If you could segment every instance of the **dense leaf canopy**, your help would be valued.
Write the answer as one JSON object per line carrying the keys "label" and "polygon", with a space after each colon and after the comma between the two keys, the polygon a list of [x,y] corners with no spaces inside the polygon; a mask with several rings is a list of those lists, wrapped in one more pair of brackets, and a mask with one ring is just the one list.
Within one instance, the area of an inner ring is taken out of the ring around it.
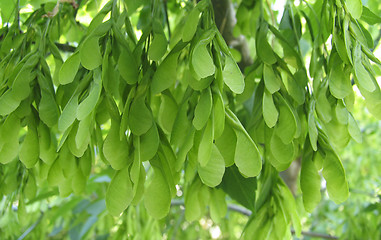
{"label": "dense leaf canopy", "polygon": [[[5,239],[19,236],[31,217],[37,219],[36,215],[28,215],[27,206],[40,208],[44,212],[37,221],[48,215],[47,227],[31,233],[36,239],[59,230],[56,220],[73,208],[78,212],[87,211],[86,215],[69,234],[72,239],[83,238],[97,221],[104,221],[105,225],[97,227],[94,234],[112,231],[116,239],[125,231],[138,239],[149,238],[155,228],[154,219],[164,219],[169,213],[176,197],[185,203],[185,219],[190,222],[201,219],[209,208],[211,220],[218,222],[227,215],[228,202],[234,201],[253,212],[242,234],[243,239],[290,239],[292,233],[301,234],[301,207],[311,213],[321,200],[321,178],[325,178],[328,195],[337,205],[348,199],[349,189],[339,152],[353,139],[361,143],[362,134],[353,115],[356,95],[362,94],[368,111],[375,117],[381,120],[381,92],[376,78],[381,63],[372,52],[379,43],[372,36],[381,22],[379,15],[372,8],[373,0],[365,7],[360,0],[337,0],[286,2],[281,12],[273,10],[272,1],[234,0],[232,8],[236,10],[236,24],[232,30],[233,40],[227,38],[223,31],[230,24],[217,19],[218,2],[209,0],[196,1],[126,0],[96,1],[91,0],[25,1],[1,1],[0,58],[0,192],[2,211],[9,222],[17,209],[18,223],[24,228],[0,230]],[[288,169],[293,164],[300,164],[300,189],[303,200],[297,201],[279,173]],[[131,232],[133,218],[150,220],[144,226],[145,231]],[[236,48],[238,39],[247,44],[247,52]],[[120,220],[128,225],[114,230],[111,226]],[[61,209],[49,214],[49,208]]]}

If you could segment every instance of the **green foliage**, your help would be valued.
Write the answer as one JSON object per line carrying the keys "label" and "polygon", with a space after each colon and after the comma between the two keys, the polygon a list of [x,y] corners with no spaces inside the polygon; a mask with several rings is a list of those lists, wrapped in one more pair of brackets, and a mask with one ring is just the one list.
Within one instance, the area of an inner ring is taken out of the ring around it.
{"label": "green foliage", "polygon": [[[349,195],[347,176],[339,154],[352,139],[361,143],[362,135],[354,116],[355,96],[360,92],[370,113],[381,120],[381,95],[377,78],[381,62],[373,55],[375,27],[381,20],[369,0],[369,7],[363,6],[361,0],[300,2],[299,6],[287,1],[279,23],[275,19],[279,13],[272,11],[270,1],[237,1],[237,23],[233,31],[248,41],[253,63],[241,69],[216,25],[212,1],[204,0],[194,3],[190,1],[80,1],[78,7],[75,1],[32,1],[30,6],[23,1],[10,1],[8,8],[1,5],[0,54],[0,182],[1,209],[0,236],[5,239],[22,236],[39,239],[44,237],[80,239],[93,238],[130,239],[155,239],[164,236],[182,239],[210,238],[210,232],[192,229],[184,237],[184,223],[200,227],[211,219],[223,229],[223,237],[250,239],[291,239],[291,227],[296,236],[301,237],[304,209],[311,213],[320,204],[322,175],[330,198],[337,204],[344,202]],[[301,198],[295,198],[278,173],[301,160],[300,183]],[[236,217],[227,208],[233,201],[253,211],[248,220]],[[371,203],[363,210],[380,214],[378,205]],[[185,211],[170,208],[179,198],[185,206]],[[238,234],[229,227],[230,218],[240,226]],[[343,235],[354,238],[358,235],[349,230]],[[37,220],[36,226],[27,226]]]}

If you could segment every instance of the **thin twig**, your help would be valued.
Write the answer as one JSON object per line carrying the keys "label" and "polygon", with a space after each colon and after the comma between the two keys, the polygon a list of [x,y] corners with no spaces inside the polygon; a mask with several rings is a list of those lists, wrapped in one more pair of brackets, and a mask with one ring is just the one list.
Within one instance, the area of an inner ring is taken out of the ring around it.
{"label": "thin twig", "polygon": [[36,227],[41,221],[44,215],[44,211],[43,213],[42,211],[40,216],[35,223],[30,226],[18,239],[18,240],[22,240],[23,239],[32,231],[33,231],[34,227],[35,229]]}

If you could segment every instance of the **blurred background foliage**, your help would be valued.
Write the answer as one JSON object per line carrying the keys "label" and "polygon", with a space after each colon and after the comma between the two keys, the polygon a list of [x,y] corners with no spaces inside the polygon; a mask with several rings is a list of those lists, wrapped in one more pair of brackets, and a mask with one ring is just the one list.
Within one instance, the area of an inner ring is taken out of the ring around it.
{"label": "blurred background foliage", "polygon": [[[227,216],[218,222],[212,221],[206,208],[205,215],[201,220],[190,223],[184,220],[183,194],[182,189],[178,188],[178,202],[173,202],[170,213],[166,218],[159,221],[149,216],[143,206],[131,207],[120,217],[116,218],[107,213],[104,199],[107,188],[113,173],[109,170],[103,168],[98,160],[98,165],[93,169],[85,192],[80,196],[74,195],[64,198],[59,197],[57,189],[53,190],[45,184],[37,190],[37,197],[27,202],[20,201],[16,204],[9,205],[10,198],[3,197],[0,201],[0,239],[162,239],[239,239],[248,218],[248,212],[243,209],[235,207],[234,200],[229,200]],[[300,194],[296,196],[302,217],[304,234],[301,239],[322,239],[310,233],[322,233],[331,235],[333,239],[381,239],[381,128],[381,122],[372,117],[366,109],[362,97],[357,94],[354,113],[363,134],[363,140],[361,144],[351,141],[347,147],[340,152],[350,188],[350,196],[346,202],[336,205],[329,199],[322,182],[323,199],[312,214],[304,212]],[[67,34],[57,41],[63,43],[69,42],[74,43],[81,38],[83,31],[82,26],[86,26],[107,1],[103,0],[80,0],[76,18],[79,24],[70,19],[62,19],[58,24]],[[15,16],[16,9],[11,7],[18,1],[21,8],[19,18],[24,22],[32,12],[43,4],[46,10],[52,10],[57,2],[48,0],[1,0],[0,5],[2,26],[12,21]],[[186,12],[188,0],[168,1],[169,20],[174,27]],[[380,58],[381,48],[379,42],[381,34],[379,25],[365,25],[375,40],[375,55]],[[267,0],[266,2],[274,7],[268,13],[279,23],[285,1]],[[140,7],[137,11],[130,9],[133,26],[144,26],[145,9]],[[363,4],[381,17],[381,3],[377,0],[362,0]],[[77,11],[68,4],[61,4],[60,15],[69,16],[65,12]],[[11,183],[1,183],[2,192],[12,192],[14,188]],[[235,34],[242,34],[248,37],[250,33],[245,32],[245,26],[241,25],[235,29]],[[47,59],[53,73],[55,65],[53,57]],[[380,83],[381,70],[375,66],[379,84]],[[12,167],[7,167],[8,171],[1,174],[12,176]],[[310,49],[308,41],[304,41],[303,49]],[[234,0],[233,5],[237,8],[242,1]],[[238,52],[233,52],[237,59],[241,59]],[[17,169],[17,162],[13,162],[13,167]],[[298,6],[300,2],[295,0],[294,4]],[[126,0],[133,5],[134,0]],[[304,57],[309,58],[308,53]]]}

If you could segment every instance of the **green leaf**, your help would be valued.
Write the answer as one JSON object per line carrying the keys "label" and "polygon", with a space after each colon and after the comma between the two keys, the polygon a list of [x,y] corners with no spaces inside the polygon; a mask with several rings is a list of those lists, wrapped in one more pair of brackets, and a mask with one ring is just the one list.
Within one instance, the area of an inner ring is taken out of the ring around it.
{"label": "green leaf", "polygon": [[79,52],[75,52],[63,63],[59,71],[59,83],[63,85],[73,82],[75,76],[78,70],[80,63],[81,60]]}
{"label": "green leaf", "polygon": [[167,50],[167,47],[168,43],[164,33],[160,34],[154,34],[153,40],[150,46],[149,45],[148,55],[149,59],[153,61],[159,61],[163,57]]}
{"label": "green leaf", "polygon": [[197,79],[200,79],[205,78],[214,74],[215,72],[215,66],[212,58],[207,48],[207,47],[210,42],[214,38],[215,32],[214,28],[203,33],[191,52],[190,66],[194,71],[197,77]]}
{"label": "green leaf", "polygon": [[317,146],[318,132],[316,126],[315,118],[313,113],[311,110],[308,115],[308,133],[311,145],[314,151],[317,151]]}
{"label": "green leaf", "polygon": [[236,135],[233,129],[229,124],[225,124],[225,126],[224,130],[222,134],[219,138],[216,138],[215,143],[223,157],[225,162],[225,165],[228,167],[234,164],[235,151],[236,147],[237,139]]}
{"label": "green leaf", "polygon": [[225,83],[230,89],[232,91],[235,93],[240,94],[244,91],[245,85],[243,76],[237,64],[231,56],[227,56],[225,60],[225,64],[224,68],[222,72],[223,79]]}
{"label": "green leaf", "polygon": [[352,88],[349,75],[345,73],[340,59],[338,55],[334,55],[336,60],[333,61],[333,65],[330,71],[328,81],[329,85],[329,89],[332,95],[338,99],[342,99],[349,95],[351,93],[352,89]]}
{"label": "green leaf", "polygon": [[361,19],[362,20],[371,25],[378,24],[376,23],[381,23],[381,17],[372,12],[370,9],[364,6],[363,7],[362,6],[363,10],[362,12]]}
{"label": "green leaf", "polygon": [[280,88],[281,83],[279,79],[275,73],[271,65],[265,64],[263,64],[263,76],[265,85],[267,90],[272,94],[279,90]]}
{"label": "green leaf", "polygon": [[330,198],[337,204],[344,202],[348,198],[349,192],[348,185],[345,174],[345,171],[341,162],[338,156],[333,152],[327,152],[323,162],[323,167],[322,174],[327,182],[327,190]]}
{"label": "green leaf", "polygon": [[141,161],[146,161],[152,159],[155,155],[158,149],[160,143],[159,136],[156,124],[152,124],[152,127],[144,134],[140,137],[140,144],[141,146],[140,151],[140,155]]}
{"label": "green leaf", "polygon": [[194,112],[194,117],[192,122],[194,127],[198,130],[201,130],[206,124],[208,120],[211,113],[212,107],[212,97],[211,90],[212,89],[208,88],[202,91],[197,105]]}
{"label": "green leaf", "polygon": [[24,164],[26,168],[31,168],[36,164],[39,159],[39,144],[38,135],[36,129],[30,126],[28,126],[28,130],[25,137],[23,142],[21,145],[19,156],[20,161]]}
{"label": "green leaf", "polygon": [[363,6],[361,0],[347,0],[346,3],[347,8],[349,12],[352,16],[354,18],[359,19],[361,17],[362,13],[362,8]]}
{"label": "green leaf", "polygon": [[99,37],[95,37],[89,36],[83,43],[80,49],[80,59],[82,66],[89,70],[92,70],[96,68],[102,64],[102,56],[100,51],[99,42]]}
{"label": "green leaf", "polygon": [[193,8],[190,13],[189,13],[184,25],[182,33],[182,38],[183,42],[188,42],[192,40],[196,32],[199,20],[200,12],[201,11],[197,8]]}
{"label": "green leaf", "polygon": [[284,208],[287,209],[288,213],[290,214],[294,229],[295,229],[295,234],[299,239],[301,236],[301,223],[300,218],[298,214],[297,207],[295,201],[295,199],[290,190],[282,181],[280,188],[281,197],[282,196],[284,200],[281,202],[284,204]]}
{"label": "green leaf", "polygon": [[361,143],[362,141],[362,135],[361,131],[358,126],[356,121],[353,117],[351,113],[349,113],[348,116],[348,131],[350,135],[356,142]]}
{"label": "green leaf", "polygon": [[181,147],[180,146],[179,150],[177,154],[177,157],[175,169],[178,172],[183,168],[184,164],[185,161],[188,155],[188,153],[192,148],[194,145],[194,138],[196,130],[194,128],[190,128],[184,140],[185,141]]}
{"label": "green leaf", "polygon": [[78,169],[74,174],[72,179],[72,183],[71,187],[74,193],[74,194],[79,195],[85,191],[86,187],[87,178],[85,177],[80,169]]}
{"label": "green leaf", "polygon": [[82,156],[84,151],[83,152],[80,150],[76,149],[75,142],[74,137],[75,139],[75,134],[77,127],[77,123],[72,129],[69,136],[67,140],[60,150],[58,156],[58,158],[65,180],[71,180],[71,179],[74,174],[78,169],[76,158]]}
{"label": "green leaf", "polygon": [[123,48],[118,60],[118,70],[123,79],[129,84],[134,84],[138,81],[139,73],[139,68],[137,64],[137,62],[134,56],[130,50],[126,48]]}
{"label": "green leaf", "polygon": [[258,148],[249,135],[241,130],[234,129],[235,133],[236,133],[237,139],[235,154],[234,160],[240,172],[246,177],[253,177],[257,176],[260,172],[262,168],[262,161],[259,152]]}
{"label": "green leaf", "polygon": [[207,125],[204,130],[203,133],[198,149],[198,161],[202,167],[205,167],[208,163],[211,158],[211,156],[213,148],[213,142],[214,136],[213,132],[214,132],[213,120],[211,119],[210,119],[207,124]]}
{"label": "green leaf", "polygon": [[371,77],[368,72],[363,65],[362,60],[362,56],[361,45],[357,42],[356,42],[353,53],[354,65],[355,78],[358,82],[358,84],[368,92],[372,92],[376,90],[376,87]]}
{"label": "green leaf", "polygon": [[58,130],[62,132],[66,131],[73,123],[75,121],[76,117],[75,113],[74,115],[73,113],[77,111],[78,105],[78,94],[74,94],[64,108],[58,120]]}
{"label": "green leaf", "polygon": [[190,87],[195,90],[200,91],[201,91],[210,86],[210,85],[214,80],[214,76],[211,76],[197,80],[196,80],[188,69],[184,71],[184,81],[189,84]]}
{"label": "green leaf", "polygon": [[56,159],[49,169],[49,171],[47,177],[47,181],[50,187],[51,186],[56,186],[60,183],[64,181],[65,179],[61,165],[59,159]]}
{"label": "green leaf", "polygon": [[28,97],[31,91],[30,87],[30,83],[36,75],[32,74],[31,69],[27,68],[22,68],[20,72],[17,75],[14,81],[13,82],[12,88],[13,96],[14,98],[20,101]]}
{"label": "green leaf", "polygon": [[93,81],[89,91],[89,95],[80,103],[76,111],[76,115],[77,119],[81,121],[82,120],[86,118],[94,109],[98,102],[102,88],[101,77],[101,72],[99,71],[94,71],[94,81]]}
{"label": "green leaf", "polygon": [[14,96],[13,91],[10,89],[8,90],[0,96],[0,115],[4,116],[9,114],[16,110],[18,106],[19,106],[21,101],[16,99]]}
{"label": "green leaf", "polygon": [[285,144],[281,139],[276,133],[276,131],[275,131],[272,136],[270,142],[270,149],[272,154],[275,158],[280,164],[287,164],[293,161],[294,159],[294,151],[295,151],[294,147],[294,143],[292,142]]}
{"label": "green leaf", "polygon": [[327,101],[326,90],[327,89],[323,88],[319,90],[317,94],[316,105],[316,110],[320,119],[324,121],[326,123],[330,122],[332,118],[331,111],[331,106],[328,100]]}
{"label": "green leaf", "polygon": [[213,188],[215,189],[211,189],[211,192],[209,205],[210,215],[213,221],[213,222],[218,223],[220,222],[221,218],[224,218],[227,212],[227,204],[225,198],[225,194],[222,189],[217,189]]}
{"label": "green leaf", "polygon": [[146,173],[145,169],[143,165],[141,165],[139,176],[139,179],[136,187],[135,184],[133,189],[135,194],[135,195],[131,203],[132,205],[137,206],[140,202],[143,196],[144,192],[144,186],[146,178]]}
{"label": "green leaf", "polygon": [[285,144],[287,144],[291,142],[294,138],[296,134],[297,130],[297,122],[296,117],[287,102],[283,99],[283,102],[280,102],[278,106],[279,112],[279,118],[278,123],[275,130],[276,133]]}
{"label": "green leaf", "polygon": [[221,136],[224,130],[225,126],[225,109],[223,100],[222,96],[220,92],[216,93],[218,94],[213,94],[213,111],[214,131],[214,137],[215,139]]}
{"label": "green leaf", "polygon": [[184,141],[184,136],[188,135],[188,130],[191,126],[191,124],[189,120],[188,121],[187,113],[188,105],[187,103],[183,103],[179,108],[172,130],[170,140],[172,145],[176,148],[181,146]]}
{"label": "green leaf", "polygon": [[56,101],[55,97],[52,93],[47,91],[48,90],[41,89],[41,99],[38,107],[40,119],[47,125],[50,127],[52,127],[56,125],[58,121],[59,117],[59,110]]}
{"label": "green leaf", "polygon": [[19,151],[19,139],[20,123],[20,119],[14,114],[10,114],[6,119],[0,126],[0,163],[2,164],[6,164],[12,161],[16,158]]}
{"label": "green leaf", "polygon": [[135,98],[131,105],[130,111],[129,113],[128,120],[129,126],[133,134],[140,136],[141,135],[147,132],[151,127],[153,123],[152,115],[151,111],[147,108],[147,106],[145,102],[145,99],[142,95],[141,97]]}
{"label": "green leaf", "polygon": [[120,126],[118,122],[114,120],[115,121],[111,121],[111,126],[108,133],[103,145],[103,153],[108,162],[110,163],[112,168],[116,170],[120,170],[130,164],[132,160],[129,156],[129,148],[128,143],[125,137],[121,139],[119,134],[119,130]]}
{"label": "green leaf", "polygon": [[180,52],[175,52],[177,53],[171,53],[167,55],[167,56],[159,66],[153,76],[152,81],[151,87],[152,93],[157,94],[170,87],[174,84],[177,78],[177,70],[176,72],[177,67],[178,59]]}
{"label": "green leaf", "polygon": [[91,136],[93,132],[93,117],[92,115],[88,115],[86,118],[79,122],[75,137],[75,142],[76,148],[81,149],[86,149],[88,144],[89,144]]}
{"label": "green leaf", "polygon": [[261,25],[257,34],[256,41],[256,51],[259,58],[265,63],[270,65],[274,64],[278,61],[277,60],[273,51],[267,40],[268,25],[264,22]]}
{"label": "green leaf", "polygon": [[155,218],[158,219],[164,218],[168,213],[170,209],[171,201],[171,196],[170,189],[167,182],[162,169],[157,168],[153,167],[154,171],[154,175],[149,185],[148,186],[144,195],[144,205],[150,215]]}
{"label": "green leaf", "polygon": [[344,19],[343,28],[343,32],[344,42],[346,49],[347,55],[350,63],[352,64],[353,60],[352,59],[352,52],[353,48],[352,39],[349,30],[349,25],[350,19],[349,15],[345,15]]}
{"label": "green leaf", "polygon": [[255,177],[247,178],[243,177],[240,173],[237,167],[234,165],[226,169],[222,181],[220,185],[223,190],[233,199],[245,207],[254,212],[255,207],[254,207],[256,195],[255,195],[257,187],[257,181]]}
{"label": "green leaf", "polygon": [[263,99],[263,103],[262,107],[263,113],[263,117],[267,126],[270,128],[274,127],[278,120],[279,115],[278,111],[275,106],[272,95],[266,89],[264,92]]}
{"label": "green leaf", "polygon": [[313,153],[311,149],[306,147],[307,142],[306,142],[303,156],[302,160],[300,178],[300,185],[302,193],[303,203],[305,208],[308,212],[312,212],[316,206],[317,206],[321,199],[320,187],[321,185],[321,179],[318,170],[315,166],[314,162],[312,161]]}
{"label": "green leaf", "polygon": [[52,136],[52,135],[48,126],[46,125],[41,121],[40,122],[38,128],[39,149],[39,158],[44,162],[49,165],[51,165],[56,158],[57,154],[56,143],[55,145],[55,140]]}
{"label": "green leaf", "polygon": [[211,153],[210,158],[204,166],[200,165],[198,168],[198,173],[200,177],[200,178],[204,184],[210,187],[215,187],[220,184],[224,175],[225,169],[225,163],[223,158],[217,147],[213,144],[212,145],[212,149]]}
{"label": "green leaf", "polygon": [[333,34],[333,39],[335,46],[336,49],[340,57],[344,63],[349,65],[351,61],[351,56],[349,55],[348,54],[346,47],[346,42],[345,44],[343,33],[336,28],[335,27]]}
{"label": "green leaf", "polygon": [[201,199],[202,191],[201,191],[203,186],[199,178],[196,178],[192,184],[186,189],[185,194],[185,219],[190,222],[194,221],[200,218],[205,210],[205,207]]}
{"label": "green leaf", "polygon": [[336,118],[340,124],[345,125],[348,123],[348,114],[349,114],[347,109],[343,103],[342,101],[338,101],[336,106],[335,108],[335,112]]}
{"label": "green leaf", "polygon": [[35,177],[31,171],[28,171],[28,178],[24,188],[24,194],[27,199],[31,200],[36,197],[37,189],[36,181]]}
{"label": "green leaf", "polygon": [[178,108],[177,104],[175,100],[172,96],[169,96],[165,94],[161,94],[161,101],[158,116],[158,122],[161,127],[166,134],[167,132],[167,134],[172,132],[172,128],[176,118],[178,110]]}
{"label": "green leaf", "polygon": [[119,216],[130,204],[133,198],[132,184],[130,178],[129,174],[128,167],[126,167],[116,172],[111,181],[108,187],[106,194],[106,205],[107,209],[111,215],[115,216]]}

